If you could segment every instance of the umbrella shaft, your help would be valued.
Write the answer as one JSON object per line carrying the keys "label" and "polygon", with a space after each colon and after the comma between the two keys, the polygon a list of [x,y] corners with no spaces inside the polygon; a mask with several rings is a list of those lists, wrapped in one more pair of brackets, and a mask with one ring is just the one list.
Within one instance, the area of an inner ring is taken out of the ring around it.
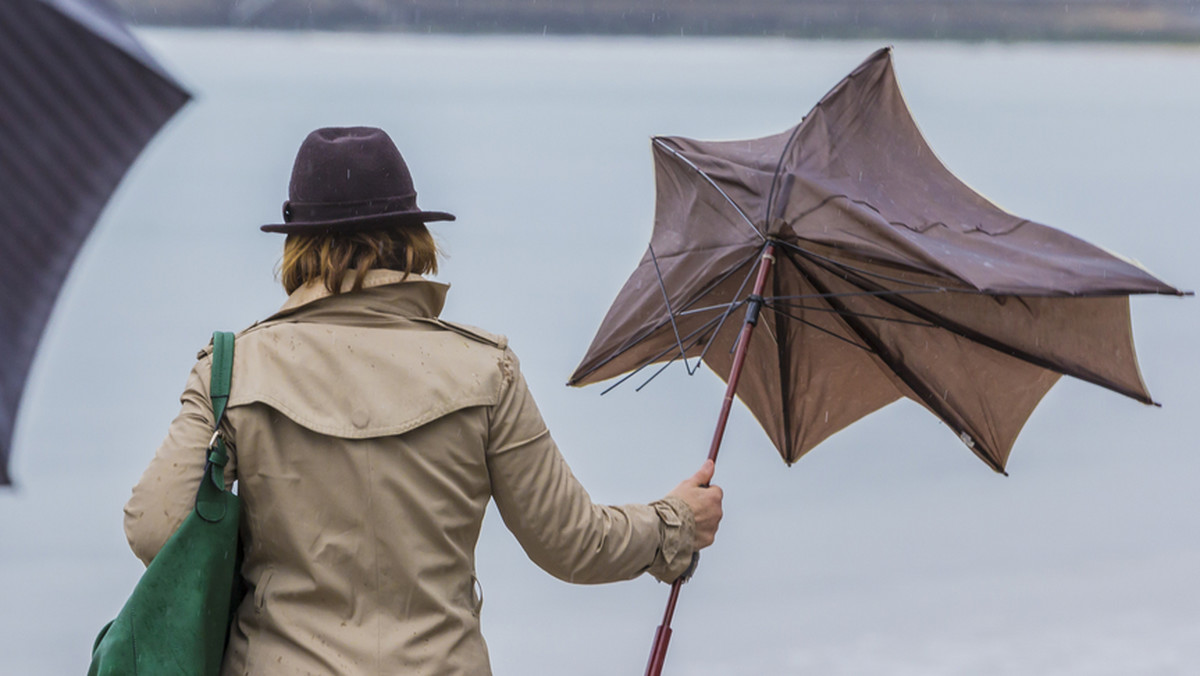
{"label": "umbrella shaft", "polygon": [[[724,398],[708,456],[715,463],[721,444],[753,330],[756,324],[763,300],[762,295],[770,268],[774,260],[774,243],[768,242],[763,251],[754,288],[750,297],[746,319],[740,332]],[[657,629],[646,669],[645,676],[660,676],[672,631],[670,627],[678,598],[683,582],[682,577],[673,582],[661,625]]]}
{"label": "umbrella shaft", "polygon": [[751,336],[756,325],[763,300],[762,294],[770,268],[774,260],[774,244],[769,242],[764,248],[758,272],[747,310],[746,320],[741,328],[731,369],[727,382],[727,386],[707,459],[716,462],[723,436],[745,360]]}
{"label": "umbrella shaft", "polygon": [[745,347],[748,343],[755,325],[748,322],[741,328],[733,365],[707,458],[715,463],[719,452],[727,422],[735,395],[736,388],[745,356]]}

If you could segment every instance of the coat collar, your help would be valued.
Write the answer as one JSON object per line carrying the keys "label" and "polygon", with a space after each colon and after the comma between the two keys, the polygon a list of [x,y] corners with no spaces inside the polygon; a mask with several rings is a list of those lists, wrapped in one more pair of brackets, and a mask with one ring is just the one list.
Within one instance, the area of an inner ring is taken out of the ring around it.
{"label": "coat collar", "polygon": [[402,272],[383,269],[367,271],[361,291],[351,291],[354,279],[353,273],[343,280],[341,293],[334,294],[326,288],[321,280],[313,280],[293,291],[278,312],[264,321],[282,318],[320,307],[340,306],[344,304],[361,305],[377,300],[384,300],[390,314],[415,317],[437,317],[442,311],[449,285],[428,280],[418,275],[406,275]]}

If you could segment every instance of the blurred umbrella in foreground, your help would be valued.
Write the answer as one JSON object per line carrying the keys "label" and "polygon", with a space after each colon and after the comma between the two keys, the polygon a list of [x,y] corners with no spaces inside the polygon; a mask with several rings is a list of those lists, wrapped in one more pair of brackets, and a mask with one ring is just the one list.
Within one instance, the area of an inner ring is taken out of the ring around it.
{"label": "blurred umbrella in foreground", "polygon": [[[682,360],[692,372],[703,361],[728,383],[709,457],[715,460],[734,393],[746,404],[789,465],[839,429],[904,396],[932,411],[992,470],[1003,472],[1015,438],[1035,406],[1063,373],[1151,404],[1134,353],[1128,298],[1131,293],[1182,294],[1137,265],[1062,232],[1006,213],[963,184],[942,165],[920,135],[897,86],[889,49],[880,50],[832,89],[798,126],[778,135],[746,141],[704,142],[674,137],[653,138],[657,189],[656,217],[649,249],[612,306],[569,384],[582,385],[622,375],[632,377],[651,365]],[[646,673],[661,670],[680,583],[675,582]]]}
{"label": "blurred umbrella in foreground", "polygon": [[188,100],[188,94],[159,67],[128,30],[110,0],[3,0],[0,4],[0,355],[0,485],[9,485],[8,463],[17,408],[36,348],[55,299],[78,250],[122,176],[157,130]]}

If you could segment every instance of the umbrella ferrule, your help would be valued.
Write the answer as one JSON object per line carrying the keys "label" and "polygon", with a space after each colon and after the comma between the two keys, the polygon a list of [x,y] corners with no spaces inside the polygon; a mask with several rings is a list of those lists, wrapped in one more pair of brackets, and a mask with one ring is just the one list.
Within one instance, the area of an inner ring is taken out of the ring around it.
{"label": "umbrella ferrule", "polygon": [[756,325],[765,300],[763,296],[759,294],[751,294],[747,300],[747,310],[745,320],[745,324]]}

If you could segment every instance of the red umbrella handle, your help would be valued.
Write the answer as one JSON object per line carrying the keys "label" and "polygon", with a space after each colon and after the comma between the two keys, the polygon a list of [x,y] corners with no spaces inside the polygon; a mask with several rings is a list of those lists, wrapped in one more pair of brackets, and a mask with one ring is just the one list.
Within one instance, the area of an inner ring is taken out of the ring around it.
{"label": "red umbrella handle", "polygon": [[[739,336],[723,402],[708,455],[708,460],[716,461],[744,363],[750,339],[763,304],[762,294],[770,268],[774,260],[774,243],[769,241],[764,248],[755,284],[748,302],[747,314]],[[672,632],[670,627],[679,593],[686,575],[673,582],[661,625],[657,629],[645,672],[645,676],[660,676],[665,660],[667,649]]]}

